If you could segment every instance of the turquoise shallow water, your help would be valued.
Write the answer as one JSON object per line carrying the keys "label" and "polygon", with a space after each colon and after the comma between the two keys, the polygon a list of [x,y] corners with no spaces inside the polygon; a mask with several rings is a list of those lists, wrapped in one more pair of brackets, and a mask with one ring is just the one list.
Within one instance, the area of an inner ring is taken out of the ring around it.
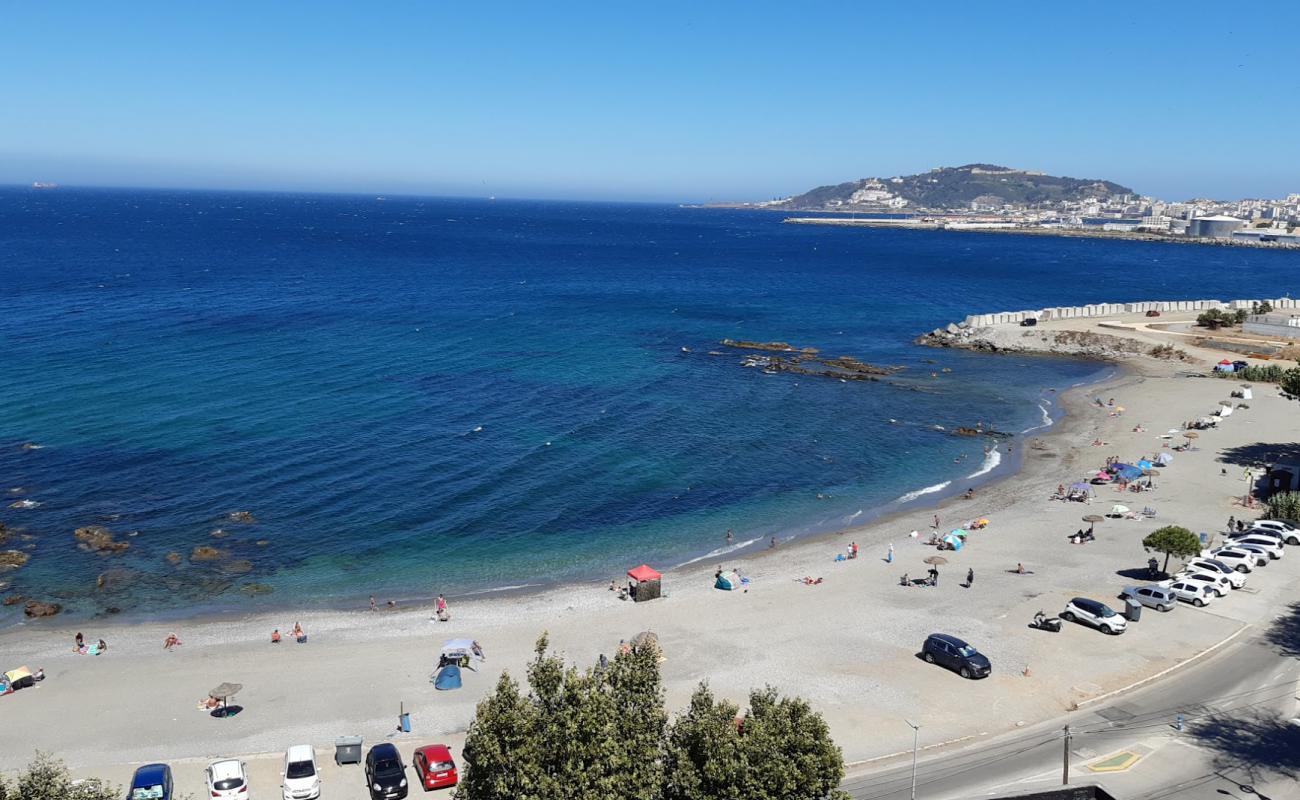
{"label": "turquoise shallow water", "polygon": [[[635,563],[676,564],[714,551],[730,527],[740,542],[833,529],[895,507],[899,497],[952,480],[954,490],[986,465],[979,444],[934,430],[979,421],[1012,432],[1042,424],[1048,391],[1095,377],[1097,365],[1045,359],[1006,359],[914,347],[914,335],[973,311],[1169,297],[1280,295],[1276,276],[1294,275],[1295,254],[1101,241],[783,226],[769,214],[646,206],[236,194],[0,189],[0,331],[6,386],[0,397],[0,484],[38,507],[0,510],[0,520],[22,529],[5,547],[31,548],[28,567],[0,576],[10,593],[57,599],[73,613],[178,614],[279,604],[364,605],[365,599],[453,594],[611,574]],[[741,368],[739,354],[707,355],[724,338],[786,341],[905,368],[889,382],[854,383]],[[71,531],[87,524],[103,524],[131,548],[111,558],[78,551]],[[197,544],[226,550],[225,568],[187,561]],[[225,519],[239,509],[256,514],[251,527]],[[240,591],[251,582],[274,592],[252,599]]]}

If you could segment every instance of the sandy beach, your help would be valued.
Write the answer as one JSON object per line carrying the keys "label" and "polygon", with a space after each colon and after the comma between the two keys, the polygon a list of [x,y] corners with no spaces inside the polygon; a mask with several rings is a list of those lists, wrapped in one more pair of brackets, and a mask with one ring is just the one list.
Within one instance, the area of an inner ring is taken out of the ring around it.
{"label": "sandy beach", "polygon": [[[179,788],[196,791],[206,759],[240,754],[250,758],[255,787],[275,791],[276,755],[293,743],[312,743],[327,761],[336,735],[361,734],[368,744],[391,737],[406,754],[415,746],[441,740],[458,749],[474,709],[503,668],[519,677],[541,631],[571,660],[588,665],[643,629],[657,633],[667,658],[663,668],[669,709],[678,710],[700,680],[737,701],[764,683],[806,697],[826,716],[851,768],[912,746],[906,718],[921,722],[928,742],[968,741],[1050,718],[1082,702],[1168,669],[1266,616],[1275,604],[1300,594],[1293,555],[1251,574],[1248,588],[1202,610],[1183,605],[1168,615],[1147,614],[1123,636],[1109,637],[1075,624],[1054,635],[1026,628],[1036,610],[1057,614],[1069,598],[1080,594],[1113,604],[1121,587],[1141,581],[1117,573],[1146,565],[1141,538],[1161,525],[1176,524],[1217,536],[1229,515],[1242,516],[1243,465],[1231,454],[1249,446],[1300,441],[1300,414],[1273,386],[1258,385],[1250,405],[1201,435],[1192,451],[1177,453],[1150,493],[1123,493],[1103,485],[1090,505],[1049,500],[1057,486],[1082,479],[1113,455],[1127,462],[1182,444],[1182,422],[1214,412],[1237,382],[1178,376],[1191,365],[1141,360],[1107,383],[1061,394],[1068,417],[1041,436],[1018,437],[1003,445],[1024,449],[1021,472],[976,494],[720,564],[706,561],[665,574],[663,599],[637,604],[617,600],[605,580],[528,594],[451,601],[452,621],[433,621],[430,607],[249,617],[180,625],[37,622],[0,634],[2,664],[45,669],[44,683],[0,699],[7,746],[0,755],[0,769],[19,769],[37,749],[57,753],[78,771],[126,781],[133,763],[164,760],[177,764]],[[980,647],[995,665],[991,678],[973,682],[924,663],[916,655],[926,635],[937,630],[957,635]],[[936,588],[902,588],[900,576],[923,577],[932,548],[924,545],[936,514],[944,531],[984,516],[991,521],[960,553],[947,552]],[[435,692],[430,682],[442,640],[464,637],[481,642],[487,656],[456,693]],[[1105,513],[1116,503],[1157,510],[1155,520],[1106,520],[1086,546],[1069,543],[1084,514]],[[195,704],[223,680],[244,684],[236,717],[215,720]],[[748,592],[713,590],[716,567],[739,567],[751,580]],[[93,658],[72,652],[75,630],[110,643],[107,654]],[[307,644],[268,642],[273,628],[286,632],[297,621],[309,635]],[[412,714],[414,733],[396,733],[399,705]],[[852,541],[862,549],[858,559],[836,562]],[[163,639],[174,630],[185,644],[164,652]],[[1192,350],[1204,370],[1214,353]],[[974,585],[963,587],[968,569],[975,571]]]}

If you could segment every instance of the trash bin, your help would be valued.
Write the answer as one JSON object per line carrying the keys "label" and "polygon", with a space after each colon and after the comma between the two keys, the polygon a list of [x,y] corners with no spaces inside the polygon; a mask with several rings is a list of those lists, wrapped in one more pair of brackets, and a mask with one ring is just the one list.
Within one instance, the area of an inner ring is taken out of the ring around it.
{"label": "trash bin", "polygon": [[335,745],[336,749],[335,760],[337,765],[350,764],[359,764],[362,759],[362,752],[363,738],[359,736],[341,736],[336,738]]}
{"label": "trash bin", "polygon": [[1140,620],[1142,609],[1142,605],[1136,600],[1132,598],[1126,598],[1126,618],[1132,622],[1136,622]]}
{"label": "trash bin", "polygon": [[411,727],[410,712],[402,712],[399,716],[399,726],[401,731],[405,733],[411,733]]}

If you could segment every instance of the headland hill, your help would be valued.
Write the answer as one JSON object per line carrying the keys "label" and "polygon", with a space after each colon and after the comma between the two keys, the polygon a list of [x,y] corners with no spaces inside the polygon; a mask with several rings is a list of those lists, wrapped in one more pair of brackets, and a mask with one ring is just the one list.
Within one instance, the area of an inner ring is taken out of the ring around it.
{"label": "headland hill", "polygon": [[1041,172],[980,163],[954,167],[940,167],[914,175],[863,178],[838,184],[817,187],[801,194],[766,201],[706,204],[706,208],[742,208],[784,212],[809,212],[820,216],[789,216],[786,223],[859,227],[873,227],[1098,237],[1204,244],[1300,248],[1300,192],[1281,199],[1216,200],[1203,198],[1169,202],[1140,193],[1112,180],[1055,176]]}

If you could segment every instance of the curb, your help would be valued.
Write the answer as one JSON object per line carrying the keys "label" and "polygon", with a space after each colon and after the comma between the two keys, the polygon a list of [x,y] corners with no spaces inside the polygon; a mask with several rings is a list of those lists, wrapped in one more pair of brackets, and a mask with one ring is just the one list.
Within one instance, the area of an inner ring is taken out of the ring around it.
{"label": "curb", "polygon": [[1131,690],[1157,679],[1197,661],[1232,641],[1245,631],[1252,627],[1252,623],[1242,623],[1240,627],[1226,638],[1184,660],[1157,673],[1129,685],[1076,703],[1075,708],[1080,708]]}
{"label": "curb", "polygon": [[[844,766],[846,770],[851,767],[857,767],[880,761],[898,757],[904,755],[910,755],[912,752],[911,748],[906,750],[874,757],[869,759],[845,763]],[[924,746],[918,749],[918,753],[977,738],[974,734],[964,736]]]}

